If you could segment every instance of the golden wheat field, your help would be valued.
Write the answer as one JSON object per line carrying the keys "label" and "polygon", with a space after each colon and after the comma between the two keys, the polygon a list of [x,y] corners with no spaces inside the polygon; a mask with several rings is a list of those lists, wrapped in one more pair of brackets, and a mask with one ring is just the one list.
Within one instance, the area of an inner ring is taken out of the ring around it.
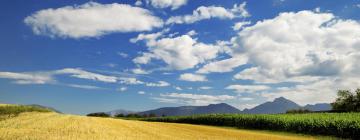
{"label": "golden wheat field", "polygon": [[163,140],[176,140],[181,139],[192,140],[205,140],[224,139],[228,140],[235,139],[260,139],[267,140],[272,139],[287,140],[310,139],[316,139],[312,137],[285,135],[266,133],[251,131],[231,129],[217,127],[183,124],[164,123],[154,122],[148,122],[118,119],[89,117],[72,115],[67,115],[55,113],[48,113],[28,112],[26,113],[22,113],[15,117],[8,118],[0,121],[0,139],[5,140],[62,140],[66,139],[75,140],[96,140],[100,139],[107,140]]}

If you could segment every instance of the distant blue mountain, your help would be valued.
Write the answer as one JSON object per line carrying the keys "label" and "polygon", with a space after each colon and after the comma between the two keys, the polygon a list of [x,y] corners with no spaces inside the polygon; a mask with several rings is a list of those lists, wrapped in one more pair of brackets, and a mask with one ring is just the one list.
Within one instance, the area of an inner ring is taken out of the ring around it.
{"label": "distant blue mountain", "polygon": [[313,111],[322,111],[331,110],[332,108],[330,104],[326,103],[317,103],[319,104],[309,105],[309,104],[303,107],[306,109]]}
{"label": "distant blue mountain", "polygon": [[225,103],[216,104],[212,104],[205,106],[191,106],[169,107],[164,107],[156,109],[146,111],[138,112],[130,111],[121,109],[108,112],[106,112],[112,116],[118,114],[122,114],[126,115],[132,113],[140,114],[141,115],[145,114],[149,115],[150,114],[154,114],[157,116],[182,116],[200,114],[226,113],[232,114],[236,113],[247,114],[271,114],[286,113],[287,110],[294,109],[307,109],[313,111],[320,111],[331,110],[331,106],[327,103],[323,103],[311,105],[301,106],[294,102],[283,97],[279,97],[270,102],[266,102],[255,107],[250,109],[245,109],[242,111],[232,106]]}
{"label": "distant blue mountain", "polygon": [[241,113],[250,114],[271,114],[286,113],[287,110],[296,109],[307,109],[313,111],[324,111],[331,110],[331,105],[327,103],[323,103],[311,105],[301,106],[294,102],[283,97],[279,97],[280,98],[276,98],[274,101],[270,102],[266,102],[255,107],[251,109],[246,109],[242,111],[241,112]]}
{"label": "distant blue mountain", "polygon": [[109,116],[114,116],[120,114],[126,115],[136,113],[138,112],[132,111],[121,109],[116,109],[118,110],[115,110],[111,111],[105,113],[111,115]]}
{"label": "distant blue mountain", "polygon": [[154,114],[157,116],[163,116],[161,115],[170,116],[182,116],[200,114],[204,114],[223,113],[240,113],[241,111],[236,108],[225,103],[222,103],[218,104],[211,104],[207,106],[190,106],[170,107],[165,107],[147,111],[140,112],[137,114]]}
{"label": "distant blue mountain", "polygon": [[242,111],[242,113],[249,114],[273,114],[284,113],[288,110],[293,109],[297,109],[301,108],[301,106],[292,101],[287,99],[283,97],[279,97],[281,98],[276,98],[275,100],[271,102],[267,102],[259,105],[251,109],[246,109]]}

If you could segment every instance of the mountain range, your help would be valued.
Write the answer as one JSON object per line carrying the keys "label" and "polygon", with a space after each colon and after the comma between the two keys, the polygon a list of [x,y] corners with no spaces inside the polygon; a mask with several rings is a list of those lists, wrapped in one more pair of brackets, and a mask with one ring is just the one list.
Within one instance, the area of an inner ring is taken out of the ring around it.
{"label": "mountain range", "polygon": [[105,112],[111,116],[114,116],[118,114],[128,115],[129,114],[137,113],[138,112],[121,109],[118,109],[116,110],[115,110],[107,112]]}
{"label": "mountain range", "polygon": [[139,114],[154,114],[157,116],[163,116],[161,115],[170,116],[182,116],[186,115],[203,114],[222,113],[241,113],[239,112],[241,111],[236,108],[225,103],[221,103],[219,104],[211,104],[207,106],[188,106],[172,107],[168,107],[160,108],[152,110],[147,111],[139,112]]}
{"label": "mountain range", "polygon": [[232,106],[225,103],[216,104],[212,104],[205,106],[191,106],[169,107],[164,107],[156,109],[139,112],[136,112],[124,110],[116,110],[108,112],[107,113],[113,116],[117,114],[123,114],[125,115],[130,113],[134,113],[142,115],[145,114],[154,114],[157,116],[182,116],[198,114],[226,113],[232,114],[236,113],[247,114],[273,114],[284,113],[288,110],[293,109],[307,109],[313,111],[322,111],[331,110],[330,104],[326,103],[322,103],[318,104],[301,106],[294,102],[283,97],[279,97],[270,102],[266,102],[255,107],[250,109],[245,109],[242,111]]}

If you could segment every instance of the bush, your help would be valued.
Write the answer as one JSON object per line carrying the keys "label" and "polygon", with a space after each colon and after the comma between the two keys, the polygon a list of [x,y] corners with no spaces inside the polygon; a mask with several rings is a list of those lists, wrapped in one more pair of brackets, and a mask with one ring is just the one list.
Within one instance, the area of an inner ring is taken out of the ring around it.
{"label": "bush", "polygon": [[87,114],[87,116],[98,117],[110,117],[110,115],[103,112],[96,112],[98,113],[93,113]]}
{"label": "bush", "polygon": [[289,114],[299,114],[305,113],[309,113],[313,112],[307,109],[293,109],[291,110],[287,110],[286,113]]}
{"label": "bush", "polygon": [[126,115],[122,114],[116,114],[115,117],[124,117]]}
{"label": "bush", "polygon": [[127,114],[126,117],[131,118],[140,118],[143,117],[138,114],[134,114],[130,113],[131,114]]}

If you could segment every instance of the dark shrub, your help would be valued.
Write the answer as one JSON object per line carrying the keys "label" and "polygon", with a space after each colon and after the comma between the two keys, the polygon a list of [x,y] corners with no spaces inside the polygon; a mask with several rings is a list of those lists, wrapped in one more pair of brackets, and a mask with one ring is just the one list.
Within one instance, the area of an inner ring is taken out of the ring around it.
{"label": "dark shrub", "polygon": [[103,112],[95,112],[97,113],[93,113],[87,114],[87,116],[98,117],[110,117],[110,115]]}

